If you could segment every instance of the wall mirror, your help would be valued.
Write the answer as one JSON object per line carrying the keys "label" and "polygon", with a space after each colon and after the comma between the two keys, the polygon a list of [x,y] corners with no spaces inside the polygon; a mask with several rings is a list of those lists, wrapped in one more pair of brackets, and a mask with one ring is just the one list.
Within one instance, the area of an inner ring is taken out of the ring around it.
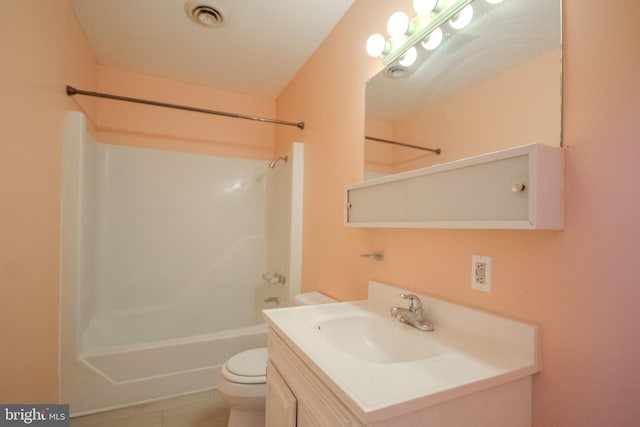
{"label": "wall mirror", "polygon": [[[501,0],[474,0],[474,20],[466,27],[456,31],[447,22],[441,26],[444,36],[440,46],[430,51],[419,47],[418,59],[410,66],[402,66],[395,60],[367,82],[366,91],[365,160],[365,179],[397,173],[530,143],[561,146],[561,83],[562,79],[561,0]],[[411,0],[397,1],[398,9],[413,14]],[[441,150],[439,154],[379,140]]]}

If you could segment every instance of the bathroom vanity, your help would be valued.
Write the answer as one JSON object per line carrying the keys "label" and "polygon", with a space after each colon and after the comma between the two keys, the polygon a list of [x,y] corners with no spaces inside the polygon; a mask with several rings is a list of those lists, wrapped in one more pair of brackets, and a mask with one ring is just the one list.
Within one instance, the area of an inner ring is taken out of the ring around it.
{"label": "bathroom vanity", "polygon": [[363,301],[269,310],[263,312],[269,328],[269,360],[267,368],[267,426],[275,427],[294,426],[439,426],[473,426],[510,427],[529,426],[531,422],[531,376],[539,370],[537,327],[420,295],[427,318],[436,327],[434,332],[420,331],[389,316],[389,307],[408,304],[398,296],[404,290],[375,282],[369,282],[369,300]]}

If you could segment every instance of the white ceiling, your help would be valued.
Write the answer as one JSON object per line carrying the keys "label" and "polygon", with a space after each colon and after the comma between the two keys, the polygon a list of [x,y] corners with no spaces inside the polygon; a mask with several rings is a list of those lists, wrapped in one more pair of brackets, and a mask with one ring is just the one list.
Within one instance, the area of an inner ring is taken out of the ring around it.
{"label": "white ceiling", "polygon": [[76,16],[101,64],[129,71],[183,81],[271,99],[275,99],[321,43],[355,0],[201,0],[201,3],[217,5],[226,11],[224,24],[216,28],[208,28],[194,23],[185,12],[186,0],[70,0]]}

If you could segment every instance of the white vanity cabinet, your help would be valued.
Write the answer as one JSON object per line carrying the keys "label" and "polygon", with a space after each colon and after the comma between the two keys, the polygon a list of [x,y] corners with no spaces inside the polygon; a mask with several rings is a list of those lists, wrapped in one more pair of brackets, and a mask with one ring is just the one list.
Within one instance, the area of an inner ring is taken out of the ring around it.
{"label": "white vanity cabinet", "polygon": [[531,144],[505,150],[437,165],[345,187],[345,225],[352,227],[424,228],[531,229],[563,229],[563,165],[561,148],[537,144]]}
{"label": "white vanity cabinet", "polygon": [[[274,331],[269,330],[269,361],[267,373],[266,422],[266,427],[331,427],[362,426],[357,420],[341,402],[285,343]],[[294,406],[294,417],[283,415],[289,413]],[[291,398],[283,398],[288,392]]]}
{"label": "white vanity cabinet", "polygon": [[269,333],[269,361],[267,371],[266,427],[402,427],[409,426],[432,427],[474,427],[481,425],[496,427],[529,427],[531,418],[531,378],[527,376],[492,388],[423,408],[416,404],[411,412],[392,411],[382,419],[370,422],[361,422],[325,382],[318,377],[293,350],[271,329]]}
{"label": "white vanity cabinet", "polygon": [[267,383],[267,396],[265,412],[268,421],[267,426],[280,427],[295,427],[297,415],[297,400],[278,371],[270,361],[267,365],[267,376],[269,379]]}
{"label": "white vanity cabinet", "polygon": [[539,371],[538,327],[418,294],[435,328],[434,332],[424,332],[399,322],[388,315],[389,307],[407,303],[399,295],[407,290],[371,281],[369,285],[369,298],[365,301],[337,303],[264,310],[263,315],[268,325],[268,352],[266,418],[268,427],[342,427],[346,426],[395,427],[413,426],[428,427],[531,427],[532,375]]}

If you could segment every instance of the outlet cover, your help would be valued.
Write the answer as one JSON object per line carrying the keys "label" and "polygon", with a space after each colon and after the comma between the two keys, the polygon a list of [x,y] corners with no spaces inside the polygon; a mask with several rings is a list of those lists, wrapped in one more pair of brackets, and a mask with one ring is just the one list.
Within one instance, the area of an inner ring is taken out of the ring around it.
{"label": "outlet cover", "polygon": [[471,286],[473,289],[489,293],[491,290],[491,257],[474,255],[472,256],[471,273]]}

